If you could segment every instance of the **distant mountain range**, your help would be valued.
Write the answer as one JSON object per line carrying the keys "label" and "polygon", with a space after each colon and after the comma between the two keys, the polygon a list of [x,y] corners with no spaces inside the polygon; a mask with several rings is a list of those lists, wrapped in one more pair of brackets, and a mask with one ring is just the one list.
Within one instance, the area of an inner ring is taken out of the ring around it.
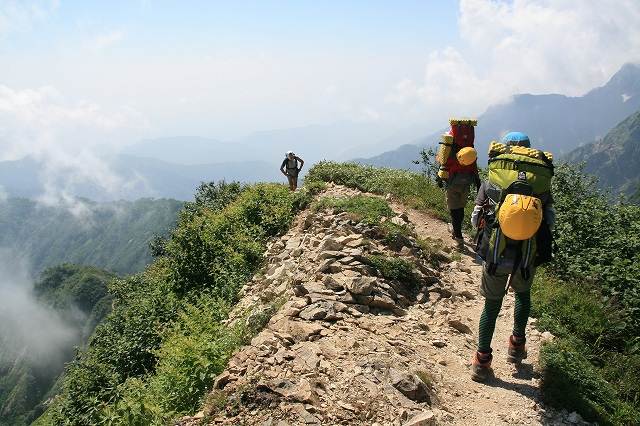
{"label": "distant mountain range", "polygon": [[[323,160],[344,161],[364,151],[374,155],[399,146],[406,141],[424,134],[424,130],[412,127],[396,135],[394,128],[374,123],[356,123],[343,121],[329,125],[314,125],[296,128],[253,132],[242,138],[225,142],[220,140],[186,136],[150,139],[146,139],[127,147],[122,148],[121,153],[130,156],[152,158],[166,162],[187,165],[229,162],[263,161],[274,166],[277,173],[280,160],[284,158],[286,151],[292,150],[310,164]],[[404,136],[408,130],[410,134],[408,139]]]}
{"label": "distant mountain range", "polygon": [[[282,177],[278,169],[279,165],[270,164],[264,161],[230,161],[218,163],[190,165],[178,164],[150,158],[135,157],[123,154],[102,157],[109,166],[108,173],[127,183],[116,188],[108,189],[94,182],[83,181],[71,183],[74,196],[97,201],[114,201],[121,200],[134,201],[141,198],[166,198],[184,201],[193,201],[196,190],[201,182],[235,181],[252,183],[263,181],[276,181]],[[4,188],[4,196],[38,199],[45,191],[47,177],[41,173],[45,166],[43,161],[29,156],[20,160],[0,162],[0,186]]]}
{"label": "distant mountain range", "polygon": [[[475,143],[478,153],[479,165],[486,165],[488,148],[491,141],[500,140],[501,136],[510,131],[520,131],[529,135],[535,147],[548,151],[559,157],[572,151],[580,146],[602,138],[616,125],[640,109],[640,66],[632,64],[626,64],[615,74],[605,86],[592,90],[582,97],[569,97],[557,94],[541,95],[522,94],[514,96],[510,102],[488,108],[486,112],[477,117],[478,121]],[[411,162],[420,159],[419,150],[437,146],[441,139],[441,134],[449,130],[448,123],[444,123],[441,130],[428,136],[370,158],[354,158],[353,161],[366,164],[419,171],[419,167]]]}
{"label": "distant mountain range", "polygon": [[[412,163],[420,159],[420,150],[438,146],[442,133],[450,130],[446,122],[439,131],[433,133],[422,123],[399,131],[379,124],[342,122],[331,125],[320,125],[252,133],[243,138],[228,142],[218,140],[186,136],[143,140],[114,153],[104,146],[98,153],[105,165],[104,171],[124,184],[106,189],[99,179],[72,182],[73,170],[68,171],[69,178],[59,173],[53,180],[42,171],[52,168],[47,158],[26,157],[20,160],[0,162],[0,196],[38,198],[52,185],[68,185],[67,193],[97,201],[127,200],[131,201],[141,198],[171,198],[190,202],[201,182],[236,181],[249,183],[262,182],[285,182],[278,168],[287,150],[292,149],[306,161],[305,170],[320,160],[350,161],[393,168],[420,171],[422,166]],[[627,63],[605,85],[592,90],[582,97],[569,97],[556,94],[541,95],[517,94],[506,104],[494,105],[477,118],[476,144],[480,166],[486,165],[489,144],[509,131],[522,131],[529,135],[535,147],[551,152],[558,158],[585,144],[602,139],[619,123],[640,109],[640,66]]]}

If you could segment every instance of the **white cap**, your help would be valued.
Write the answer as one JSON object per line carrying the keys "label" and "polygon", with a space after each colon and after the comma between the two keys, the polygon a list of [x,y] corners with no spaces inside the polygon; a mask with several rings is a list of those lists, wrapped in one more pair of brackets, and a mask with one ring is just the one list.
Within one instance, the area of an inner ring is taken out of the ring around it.
{"label": "white cap", "polygon": [[289,154],[293,154],[293,151],[289,150],[288,150],[285,155],[286,155],[288,158]]}

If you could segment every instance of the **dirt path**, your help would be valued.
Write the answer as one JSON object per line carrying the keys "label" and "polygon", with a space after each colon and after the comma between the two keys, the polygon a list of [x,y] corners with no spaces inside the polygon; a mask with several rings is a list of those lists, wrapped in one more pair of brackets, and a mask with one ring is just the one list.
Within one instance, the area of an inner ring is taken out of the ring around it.
{"label": "dirt path", "polygon": [[[421,239],[434,241],[450,259],[435,270],[429,267],[423,278],[432,277],[411,303],[385,282],[372,275],[356,258],[364,246],[364,228],[342,224],[333,213],[303,213],[289,232],[271,244],[266,253],[266,268],[244,287],[236,312],[253,310],[260,301],[280,298],[287,301],[253,340],[234,354],[226,370],[216,380],[213,387],[230,403],[207,414],[209,425],[258,426],[330,425],[391,426],[475,425],[480,426],[532,425],[590,425],[575,414],[544,407],[541,401],[540,378],[537,368],[540,343],[545,338],[530,320],[527,332],[528,358],[520,365],[506,363],[507,342],[513,326],[514,297],[512,292],[505,297],[493,339],[493,373],[485,384],[471,381],[470,367],[477,344],[477,329],[484,302],[478,293],[481,269],[469,244],[459,253],[447,224],[425,213],[392,203],[397,220],[408,221]],[[331,184],[322,195],[332,197],[351,197],[361,194],[356,190]],[[369,241],[367,249],[390,253],[384,245]],[[415,254],[405,246],[396,254],[410,260]],[[199,425],[198,418],[185,418],[174,424]],[[418,377],[422,388],[413,380]]]}
{"label": "dirt path", "polygon": [[[502,309],[497,321],[492,346],[494,351],[493,372],[486,383],[476,383],[470,379],[470,368],[477,342],[478,323],[483,308],[484,298],[478,294],[482,266],[474,262],[475,254],[470,243],[471,238],[467,234],[465,248],[458,259],[444,271],[444,281],[450,282],[459,293],[467,292],[472,298],[448,304],[450,318],[457,319],[472,330],[469,334],[451,332],[446,337],[446,345],[439,353],[441,358],[438,362],[442,372],[438,386],[442,404],[454,415],[450,424],[459,425],[535,425],[588,424],[574,413],[559,413],[551,409],[545,410],[541,408],[540,376],[537,370],[539,347],[542,340],[552,336],[544,335],[535,329],[535,319],[530,319],[527,331],[527,343],[528,357],[519,366],[506,362],[507,341],[513,326],[514,294],[510,293],[505,297]],[[422,212],[411,210],[399,205],[393,205],[396,211],[405,213],[416,227],[417,234],[422,238],[438,240],[451,252],[455,251],[449,225]]]}

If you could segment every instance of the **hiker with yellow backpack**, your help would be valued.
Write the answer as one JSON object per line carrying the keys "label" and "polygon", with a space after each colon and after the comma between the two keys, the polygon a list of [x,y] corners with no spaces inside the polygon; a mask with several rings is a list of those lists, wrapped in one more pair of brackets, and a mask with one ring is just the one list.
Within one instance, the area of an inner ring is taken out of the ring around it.
{"label": "hiker with yellow backpack", "polygon": [[515,298],[513,331],[507,342],[507,362],[520,363],[527,355],[525,346],[526,327],[531,309],[530,292],[537,266],[552,260],[552,232],[556,219],[551,191],[551,181],[554,171],[551,154],[531,148],[529,138],[525,133],[511,132],[503,136],[502,143],[492,142],[489,150],[488,177],[479,188],[471,220],[473,227],[480,228],[475,251],[483,264],[480,294],[485,297],[485,304],[479,321],[478,344],[472,365],[472,380],[482,382],[487,381],[493,356],[491,344],[497,318],[505,296],[512,287]]}
{"label": "hiker with yellow backpack", "polygon": [[475,183],[478,188],[480,183],[476,160],[477,156],[474,146],[474,128],[477,124],[477,119],[457,118],[449,119],[450,131],[442,135],[442,143],[436,160],[441,164],[436,181],[440,188],[444,188],[447,206],[450,212],[452,225],[452,237],[456,242],[459,249],[464,249],[464,240],[462,232],[462,224],[464,220],[464,211],[468,200],[471,184]]}

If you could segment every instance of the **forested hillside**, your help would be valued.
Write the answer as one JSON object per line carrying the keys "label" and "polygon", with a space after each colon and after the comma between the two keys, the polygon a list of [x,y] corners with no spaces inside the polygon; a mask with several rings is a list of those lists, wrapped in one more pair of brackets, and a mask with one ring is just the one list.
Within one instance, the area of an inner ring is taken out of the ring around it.
{"label": "forested hillside", "polygon": [[[187,204],[169,238],[154,242],[155,262],[144,272],[112,283],[109,288],[114,310],[104,323],[98,327],[88,346],[73,363],[61,394],[53,401],[37,424],[164,424],[171,419],[203,409],[213,413],[222,406],[239,402],[208,396],[216,378],[225,368],[231,353],[251,339],[286,301],[272,298],[273,292],[264,291],[259,309],[244,308],[242,317],[230,323],[226,319],[245,283],[266,278],[259,272],[268,240],[288,230],[297,212],[307,207],[315,193],[329,181],[388,197],[417,209],[431,210],[445,218],[444,197],[434,182],[419,174],[347,164],[321,163],[310,169],[304,190],[291,194],[283,184],[263,184],[243,186],[238,184],[204,185],[199,189],[194,203]],[[558,223],[555,233],[558,245],[555,263],[537,278],[534,306],[538,329],[551,332],[557,337],[540,351],[540,374],[547,403],[579,413],[587,420],[616,425],[632,424],[639,414],[639,366],[640,248],[640,213],[637,207],[616,204],[594,190],[594,180],[579,169],[567,166],[558,168],[554,185]],[[391,244],[402,240],[405,229],[385,219],[385,210],[379,203],[346,202],[344,220],[375,225],[369,237]],[[367,261],[379,270],[380,276],[412,278],[411,264],[395,261],[392,257],[378,256]],[[438,268],[437,253],[426,244],[423,259]],[[311,208],[337,208],[324,204]]]}
{"label": "forested hillside", "polygon": [[77,265],[62,265],[43,271],[41,280],[35,284],[32,292],[19,288],[12,288],[12,294],[3,294],[3,302],[12,304],[11,308],[5,307],[1,311],[3,339],[0,343],[0,426],[16,426],[29,424],[42,413],[45,401],[60,392],[64,377],[64,365],[75,358],[76,347],[82,348],[97,326],[110,311],[112,298],[107,289],[110,282],[116,278],[115,274],[94,267]]}
{"label": "forested hillside", "polygon": [[637,111],[621,122],[602,139],[589,143],[573,151],[564,157],[563,160],[572,163],[585,162],[584,169],[586,173],[599,177],[598,186],[602,189],[611,188],[613,192],[623,194],[637,203],[640,199],[635,196],[640,188],[640,111]]}
{"label": "forested hillside", "polygon": [[171,199],[140,199],[134,202],[125,201],[101,203],[88,200],[78,200],[73,210],[66,206],[48,206],[23,198],[10,198],[0,203],[0,247],[9,248],[27,260],[33,273],[64,263],[91,265],[109,270],[121,275],[141,272],[152,259],[149,246],[156,236],[166,235],[168,229],[174,226],[184,202]]}

